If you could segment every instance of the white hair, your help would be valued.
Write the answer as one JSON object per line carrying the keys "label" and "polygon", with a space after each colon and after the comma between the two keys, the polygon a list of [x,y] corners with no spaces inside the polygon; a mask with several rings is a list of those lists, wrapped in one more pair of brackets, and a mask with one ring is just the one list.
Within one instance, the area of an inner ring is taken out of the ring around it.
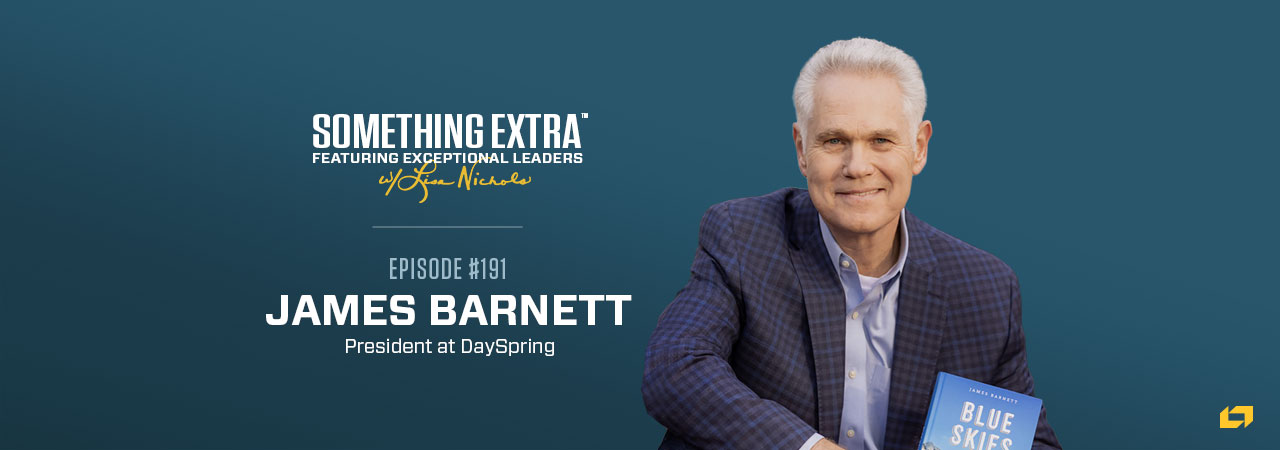
{"label": "white hair", "polygon": [[814,106],[813,89],[819,77],[828,73],[845,70],[861,73],[880,74],[891,76],[896,80],[903,94],[903,109],[908,121],[917,126],[922,121],[926,105],[926,91],[919,66],[913,58],[901,50],[877,40],[864,38],[834,41],[818,50],[803,67],[795,85],[793,96],[797,119],[803,131],[812,115]]}

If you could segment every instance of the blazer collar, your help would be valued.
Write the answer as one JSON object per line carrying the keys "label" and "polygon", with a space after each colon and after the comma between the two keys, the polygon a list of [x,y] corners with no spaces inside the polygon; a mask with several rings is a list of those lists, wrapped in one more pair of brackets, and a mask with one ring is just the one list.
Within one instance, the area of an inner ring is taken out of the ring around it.
{"label": "blazer collar", "polygon": [[[794,194],[788,200],[788,222],[791,226],[788,234],[789,242],[793,249],[810,249],[814,246],[826,253],[825,246],[822,240],[818,214],[807,191],[796,189]],[[929,242],[935,229],[925,223],[904,208],[902,213],[907,225],[911,249],[908,253],[907,264],[916,266],[918,270],[926,270],[931,272],[937,261]]]}

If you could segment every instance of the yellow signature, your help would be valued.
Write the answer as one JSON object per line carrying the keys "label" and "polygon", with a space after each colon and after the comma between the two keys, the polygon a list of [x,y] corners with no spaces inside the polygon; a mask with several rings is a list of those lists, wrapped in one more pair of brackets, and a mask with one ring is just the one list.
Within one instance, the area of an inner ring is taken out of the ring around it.
{"label": "yellow signature", "polygon": [[[476,163],[463,167],[457,179],[450,181],[439,179],[430,179],[430,175],[438,169],[437,164],[433,161],[414,169],[412,174],[404,174],[404,169],[399,169],[394,173],[389,172],[387,176],[380,176],[379,185],[388,184],[387,190],[384,196],[389,196],[393,189],[408,191],[421,187],[423,194],[421,200],[417,203],[424,203],[429,195],[429,186],[435,185],[446,186],[454,186],[468,190],[475,186],[505,186],[510,184],[527,185],[532,181],[532,177],[521,178],[517,172],[512,172],[508,179],[496,179],[492,176],[485,178],[478,175],[475,170]],[[409,182],[406,187],[405,181]]]}

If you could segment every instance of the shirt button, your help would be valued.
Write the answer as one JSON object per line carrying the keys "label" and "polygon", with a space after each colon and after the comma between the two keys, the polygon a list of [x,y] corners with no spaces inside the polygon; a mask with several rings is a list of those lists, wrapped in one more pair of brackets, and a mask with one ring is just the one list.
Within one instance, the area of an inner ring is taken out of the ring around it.
{"label": "shirt button", "polygon": [[849,378],[852,379],[856,378],[857,372],[856,370],[850,370],[848,374]]}
{"label": "shirt button", "polygon": [[860,313],[855,311],[850,315],[851,319],[857,320],[860,316]]}
{"label": "shirt button", "polygon": [[850,264],[848,260],[845,260],[841,261],[841,266],[845,268],[849,268],[850,266]]}
{"label": "shirt button", "polygon": [[852,429],[848,429],[850,430],[847,430],[846,435],[847,437],[851,438],[855,437],[856,432]]}

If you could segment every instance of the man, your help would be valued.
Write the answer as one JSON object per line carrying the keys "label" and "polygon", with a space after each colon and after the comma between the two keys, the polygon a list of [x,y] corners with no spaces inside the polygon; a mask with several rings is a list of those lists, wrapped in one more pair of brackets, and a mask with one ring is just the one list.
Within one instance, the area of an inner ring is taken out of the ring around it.
{"label": "man", "polygon": [[[660,318],[649,345],[642,391],[648,412],[668,429],[662,448],[873,449],[916,449],[938,371],[944,371],[1033,396],[1033,381],[1027,366],[1019,286],[1012,269],[995,257],[931,227],[905,210],[913,178],[925,167],[932,127],[923,117],[927,97],[917,63],[900,50],[869,38],[834,42],[818,51],[802,69],[793,94],[798,118],[792,130],[799,168],[808,181],[808,190],[785,189],[760,197],[734,200],[713,206],[704,216],[690,280]],[[1041,409],[1033,449],[1061,448]]]}

